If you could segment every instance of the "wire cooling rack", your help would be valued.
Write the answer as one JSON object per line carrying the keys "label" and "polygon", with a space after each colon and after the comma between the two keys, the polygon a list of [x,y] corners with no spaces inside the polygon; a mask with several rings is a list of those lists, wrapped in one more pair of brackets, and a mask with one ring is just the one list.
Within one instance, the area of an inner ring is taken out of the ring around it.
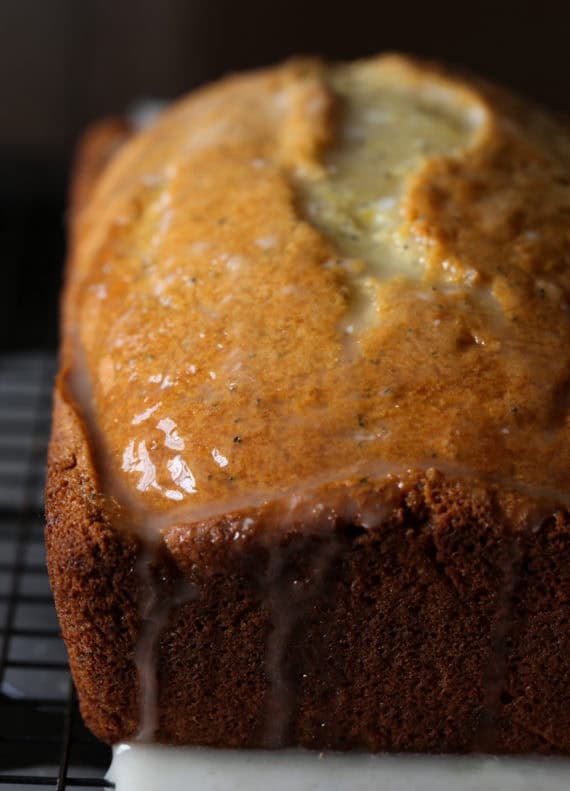
{"label": "wire cooling rack", "polygon": [[43,500],[44,466],[49,428],[52,386],[55,369],[54,357],[39,354],[0,357],[0,787],[7,789],[68,789],[113,788],[103,775],[110,762],[110,751],[87,731],[80,717],[63,644],[60,635],[46,572],[43,539]]}

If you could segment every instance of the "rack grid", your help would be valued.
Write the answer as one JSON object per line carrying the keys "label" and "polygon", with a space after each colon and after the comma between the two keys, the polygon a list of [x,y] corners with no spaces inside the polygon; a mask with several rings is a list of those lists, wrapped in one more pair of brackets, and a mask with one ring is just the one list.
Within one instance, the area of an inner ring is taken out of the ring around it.
{"label": "rack grid", "polygon": [[44,353],[0,357],[0,787],[4,789],[72,789],[113,788],[103,775],[110,762],[110,750],[90,734],[82,722],[55,613],[46,570],[43,540],[43,493],[45,462],[50,420],[51,392],[56,365],[53,357]]}

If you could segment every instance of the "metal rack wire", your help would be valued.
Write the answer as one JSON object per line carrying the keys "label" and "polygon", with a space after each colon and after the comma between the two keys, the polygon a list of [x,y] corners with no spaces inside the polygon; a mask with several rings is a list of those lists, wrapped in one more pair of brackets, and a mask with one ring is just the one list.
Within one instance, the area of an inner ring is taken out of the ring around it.
{"label": "metal rack wire", "polygon": [[44,463],[49,427],[51,392],[55,363],[52,357],[38,354],[0,357],[0,787],[8,789],[51,787],[60,791],[73,788],[109,788],[113,785],[102,776],[110,761],[109,750],[92,736],[82,723],[56,618],[45,566],[42,503]]}

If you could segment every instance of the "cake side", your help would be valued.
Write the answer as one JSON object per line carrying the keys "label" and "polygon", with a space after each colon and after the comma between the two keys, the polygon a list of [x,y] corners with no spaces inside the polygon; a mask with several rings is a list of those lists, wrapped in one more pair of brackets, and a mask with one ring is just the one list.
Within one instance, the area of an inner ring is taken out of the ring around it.
{"label": "cake side", "polygon": [[[569,521],[560,513],[546,518],[531,505],[489,488],[449,481],[432,472],[425,478],[411,476],[395,495],[391,487],[360,487],[352,481],[350,517],[338,503],[319,512],[327,531],[303,517],[276,536],[272,519],[261,552],[255,528],[244,529],[243,515],[230,515],[222,524],[175,528],[165,539],[171,551],[202,593],[199,600],[174,611],[162,638],[159,671],[162,706],[158,739],[169,742],[266,746],[300,745],[316,749],[363,749],[373,751],[485,752],[568,752],[570,734],[567,726],[568,634],[564,616],[568,601]],[[381,527],[369,528],[366,502],[385,505]],[[186,684],[178,684],[184,668],[188,668]]]}
{"label": "cake side", "polygon": [[[169,744],[251,747],[299,745],[315,749],[360,749],[379,751],[570,753],[570,733],[567,725],[570,634],[565,619],[570,596],[570,528],[561,511],[548,518],[537,506],[488,487],[449,481],[433,472],[382,485],[348,480],[343,491],[321,491],[307,503],[291,501],[190,526],[173,526],[164,535],[165,552],[153,557],[154,591],[167,607],[158,611],[160,628],[153,658],[145,673],[157,672],[157,695],[146,715],[153,723],[152,739]],[[85,438],[61,431],[70,416],[61,403],[56,409],[60,434],[51,447],[47,539],[50,575],[83,715],[92,731],[109,743],[132,739],[141,731],[144,697],[137,665],[137,648],[148,627],[143,617],[148,594],[139,570],[146,553],[138,538],[104,520],[85,451]],[[383,511],[378,527],[369,527],[371,514]],[[199,592],[197,596],[179,596],[186,588]]]}
{"label": "cake side", "polygon": [[[54,396],[53,427],[48,459],[48,475],[46,489],[46,541],[48,568],[59,620],[75,682],[86,721],[101,738],[110,742],[136,735],[139,725],[138,680],[133,658],[141,624],[139,605],[141,585],[136,570],[136,560],[141,540],[118,528],[109,515],[109,504],[102,492],[99,480],[94,468],[89,438],[75,406],[58,384]],[[98,711],[94,719],[91,711]]]}
{"label": "cake side", "polygon": [[[244,131],[223,125],[212,151],[200,152],[204,167],[189,173],[207,200],[201,207],[194,203],[190,180],[179,185],[178,219],[172,219],[148,151],[159,161],[168,145],[184,150],[187,128],[182,108],[122,152],[104,176],[80,217],[67,290],[64,365],[58,387],[49,465],[47,542],[51,579],[84,715],[93,731],[110,743],[140,735],[169,743],[253,746],[300,744],[316,748],[456,751],[569,752],[567,681],[568,525],[557,504],[565,456],[557,455],[549,494],[545,470],[565,437],[563,324],[554,332],[553,304],[561,308],[561,199],[527,210],[547,231],[531,255],[520,239],[507,273],[521,278],[495,293],[505,299],[535,292],[538,274],[525,275],[518,261],[541,272],[547,265],[536,251],[550,250],[549,303],[531,321],[542,333],[533,347],[520,348],[531,329],[497,330],[485,289],[472,291],[470,261],[484,251],[476,283],[498,282],[489,272],[493,249],[502,256],[516,235],[527,238],[518,194],[511,193],[513,220],[504,233],[489,219],[509,207],[507,197],[471,217],[476,240],[448,222],[484,194],[490,183],[484,151],[473,155],[496,126],[483,124],[466,160],[473,172],[465,179],[463,157],[434,157],[400,195],[402,213],[431,239],[418,277],[383,276],[380,288],[365,282],[367,262],[347,255],[323,225],[324,236],[306,221],[312,193],[328,202],[327,167],[337,165],[332,120],[342,110],[317,66],[308,63],[257,76],[239,92],[240,78],[190,101],[188,109],[212,99],[215,117],[194,132],[208,150],[220,111],[249,115],[258,102],[268,102],[273,116],[246,142],[231,139]],[[271,373],[261,378],[253,362],[239,381],[221,380],[234,411],[217,408],[219,366],[195,392],[166,370],[135,393],[141,351],[167,367],[177,354],[192,367],[184,336],[195,332],[194,309],[226,328],[223,297],[244,288],[233,316],[243,317],[250,299],[264,306],[275,297],[279,266],[285,278],[281,288],[301,287],[307,297],[275,308],[275,324],[259,321],[261,349],[281,337],[279,372],[288,367],[294,345],[301,352],[276,391]],[[226,191],[239,196],[260,190],[231,220],[259,243],[248,264],[228,257],[199,271],[221,289],[203,291],[186,316],[168,284],[170,252],[181,256],[176,267],[196,266],[201,223],[216,224],[210,234],[225,234],[221,209]],[[387,79],[440,85],[434,71],[390,60]],[[261,186],[248,176],[276,157],[273,126],[285,107],[288,114],[272,176]],[[282,233],[289,238],[286,257],[274,249],[260,218],[283,220],[283,204],[288,206]],[[174,247],[159,251],[149,293],[137,266],[153,268],[156,225],[164,225]],[[361,301],[374,302],[372,334],[346,332]],[[181,453],[200,445],[202,434],[213,471],[200,476]],[[122,299],[125,318],[138,316],[139,342],[127,326],[120,346],[110,341]],[[535,141],[530,147],[534,184],[552,174]],[[187,414],[152,411],[151,386],[169,410],[183,394]],[[521,441],[537,444],[537,456],[526,469],[514,453]],[[351,409],[349,432],[342,411],[326,409],[332,392]],[[231,436],[231,451],[210,442],[213,427]],[[121,436],[123,427],[138,434],[126,461]],[[151,635],[153,662],[143,669],[140,646]],[[391,459],[381,427],[403,445]],[[305,432],[311,449],[307,476],[299,443]],[[488,100],[466,87],[465,102],[485,107]],[[248,164],[247,174],[231,160],[237,143]],[[535,307],[535,295],[516,312],[526,319]],[[154,685],[155,658],[159,682],[152,701],[141,687]],[[151,347],[162,326],[169,345]],[[390,403],[380,422],[374,408],[383,399]],[[554,132],[537,121],[536,141]],[[479,476],[478,463],[494,456],[494,465]],[[541,349],[542,377],[530,376]],[[446,389],[473,367],[460,390]],[[253,396],[253,389],[269,385],[269,397]],[[431,270],[450,272],[445,287]],[[145,408],[131,416],[131,395]],[[281,476],[284,457],[296,475]],[[139,201],[142,182],[152,208]],[[442,189],[467,185],[459,197]],[[292,90],[297,102],[274,98]],[[272,443],[279,451],[272,460],[264,449]],[[436,286],[437,304],[423,297]],[[94,403],[81,400],[93,384]],[[542,435],[554,428],[546,450]],[[139,361],[128,374],[129,354]],[[310,271],[295,280],[300,264]],[[471,442],[473,455],[458,454]],[[279,439],[292,432],[295,445]]]}

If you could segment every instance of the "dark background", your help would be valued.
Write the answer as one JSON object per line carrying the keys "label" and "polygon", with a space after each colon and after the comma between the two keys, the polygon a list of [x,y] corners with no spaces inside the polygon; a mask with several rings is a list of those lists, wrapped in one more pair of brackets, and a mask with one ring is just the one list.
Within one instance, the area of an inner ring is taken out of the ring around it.
{"label": "dark background", "polygon": [[294,53],[319,53],[342,60],[391,48],[439,58],[494,78],[562,113],[570,115],[570,2],[513,2],[413,0],[322,2],[287,0],[228,2],[212,0],[0,0],[0,235],[2,262],[0,309],[0,350],[55,347],[57,336],[57,297],[64,254],[65,203],[70,161],[79,133],[92,119],[121,112],[135,100],[146,97],[172,98],[206,80],[230,71],[271,63]]}

